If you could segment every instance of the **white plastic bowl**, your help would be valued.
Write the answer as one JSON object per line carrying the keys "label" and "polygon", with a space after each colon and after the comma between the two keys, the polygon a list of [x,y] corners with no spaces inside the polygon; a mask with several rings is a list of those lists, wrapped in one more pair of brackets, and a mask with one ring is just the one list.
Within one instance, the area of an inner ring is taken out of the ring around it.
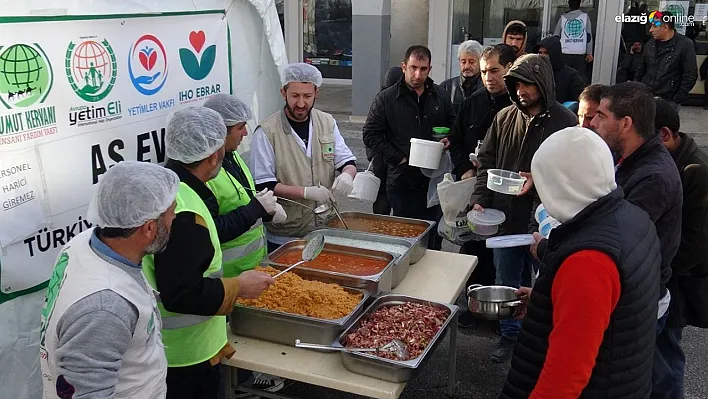
{"label": "white plastic bowl", "polygon": [[408,163],[409,165],[433,170],[438,169],[443,151],[444,147],[443,143],[432,141],[413,138],[410,141],[411,145]]}
{"label": "white plastic bowl", "polygon": [[515,195],[519,193],[522,189],[526,179],[518,173],[510,171],[498,169],[491,169],[487,171],[488,175],[487,182],[487,188],[498,193]]}
{"label": "white plastic bowl", "polygon": [[500,225],[506,220],[505,214],[502,211],[488,208],[481,212],[474,210],[467,213],[468,226],[472,231],[472,232],[480,236],[490,236],[496,234]]}
{"label": "white plastic bowl", "polygon": [[376,200],[381,182],[381,180],[370,171],[365,171],[357,174],[353,182],[354,187],[352,191],[348,196],[350,198],[366,202],[375,202]]}

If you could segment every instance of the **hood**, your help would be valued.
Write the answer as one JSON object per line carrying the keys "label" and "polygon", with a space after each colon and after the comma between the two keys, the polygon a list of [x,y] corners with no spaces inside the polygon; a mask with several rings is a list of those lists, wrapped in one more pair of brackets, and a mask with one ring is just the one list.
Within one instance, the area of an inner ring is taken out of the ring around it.
{"label": "hood", "polygon": [[550,60],[554,71],[562,69],[565,64],[563,58],[562,53],[562,49],[560,41],[557,37],[552,36],[544,39],[539,43],[533,47],[533,52],[538,54],[540,47],[546,48],[549,53]]}
{"label": "hood", "polygon": [[545,109],[547,109],[556,102],[555,93],[555,86],[553,70],[549,57],[543,56],[536,54],[526,54],[515,61],[513,65],[504,77],[505,82],[509,96],[513,103],[518,107],[520,103],[515,89],[517,80],[533,83],[537,85],[542,95]]}
{"label": "hood", "polygon": [[609,148],[600,136],[588,129],[580,127],[570,127],[561,130],[544,140],[534,155],[531,164],[531,171],[536,189],[543,204],[550,216],[563,223],[572,219],[585,208],[614,191],[617,187],[613,159]]}
{"label": "hood", "polygon": [[[512,25],[516,24],[520,24],[526,27],[526,25],[523,21],[519,20],[511,20],[505,27],[503,31],[502,38],[502,43],[505,43],[508,28]],[[525,49],[527,44],[528,36],[528,32],[525,36],[524,40],[523,45],[519,50],[517,53],[517,57],[522,55],[525,54]]]}

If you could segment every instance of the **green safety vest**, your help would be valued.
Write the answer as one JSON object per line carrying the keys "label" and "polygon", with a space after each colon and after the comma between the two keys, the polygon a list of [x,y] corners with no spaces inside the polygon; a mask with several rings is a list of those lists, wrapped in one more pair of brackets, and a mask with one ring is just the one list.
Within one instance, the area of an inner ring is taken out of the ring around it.
{"label": "green safety vest", "polygon": [[[186,367],[206,361],[214,357],[227,343],[226,316],[204,316],[175,313],[166,311],[158,295],[157,299],[162,321],[162,338],[169,367]],[[202,217],[207,225],[214,250],[214,255],[208,268],[203,274],[204,278],[219,278],[223,277],[222,256],[216,226],[207,207],[197,193],[186,184],[181,181],[176,200],[176,213],[191,212]],[[154,259],[154,255],[148,255],[143,258],[143,272],[152,289],[157,290]],[[161,267],[170,267],[168,264]]]}
{"label": "green safety vest", "polygon": [[[262,221],[259,219],[246,233],[226,243],[221,244],[224,272],[224,277],[234,277],[245,271],[250,270],[257,266],[267,254],[265,231]],[[239,207],[247,205],[251,199],[243,186],[222,167],[217,177],[211,180],[207,184],[217,199],[219,206],[219,215],[224,215]],[[251,190],[255,190],[255,185],[250,171],[243,160],[237,152],[233,152],[234,159],[246,176]]]}

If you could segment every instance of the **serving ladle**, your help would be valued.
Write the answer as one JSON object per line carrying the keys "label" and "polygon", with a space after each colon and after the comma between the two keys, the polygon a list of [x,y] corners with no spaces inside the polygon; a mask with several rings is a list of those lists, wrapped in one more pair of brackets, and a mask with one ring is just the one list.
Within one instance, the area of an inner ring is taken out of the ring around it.
{"label": "serving ladle", "polygon": [[409,358],[409,353],[405,343],[400,340],[395,339],[380,347],[376,348],[359,348],[341,347],[326,345],[303,343],[298,339],[296,339],[295,344],[296,347],[312,349],[328,350],[346,352],[379,352],[394,353],[399,360],[405,360]]}
{"label": "serving ladle", "polygon": [[298,266],[310,261],[314,260],[318,256],[319,256],[323,249],[325,244],[325,239],[324,235],[318,234],[309,239],[306,243],[302,251],[302,259],[303,260],[299,261],[273,276],[274,279],[291,270]]}

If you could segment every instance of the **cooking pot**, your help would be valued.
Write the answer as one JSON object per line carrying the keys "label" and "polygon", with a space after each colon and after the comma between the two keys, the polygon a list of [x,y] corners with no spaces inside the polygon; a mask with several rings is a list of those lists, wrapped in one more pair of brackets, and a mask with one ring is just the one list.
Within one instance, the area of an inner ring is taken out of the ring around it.
{"label": "cooking pot", "polygon": [[469,286],[467,290],[468,302],[468,307],[471,313],[475,316],[490,320],[497,320],[510,319],[514,317],[518,308],[525,303],[514,293],[518,290],[512,287],[500,286],[484,286],[477,284]]}

